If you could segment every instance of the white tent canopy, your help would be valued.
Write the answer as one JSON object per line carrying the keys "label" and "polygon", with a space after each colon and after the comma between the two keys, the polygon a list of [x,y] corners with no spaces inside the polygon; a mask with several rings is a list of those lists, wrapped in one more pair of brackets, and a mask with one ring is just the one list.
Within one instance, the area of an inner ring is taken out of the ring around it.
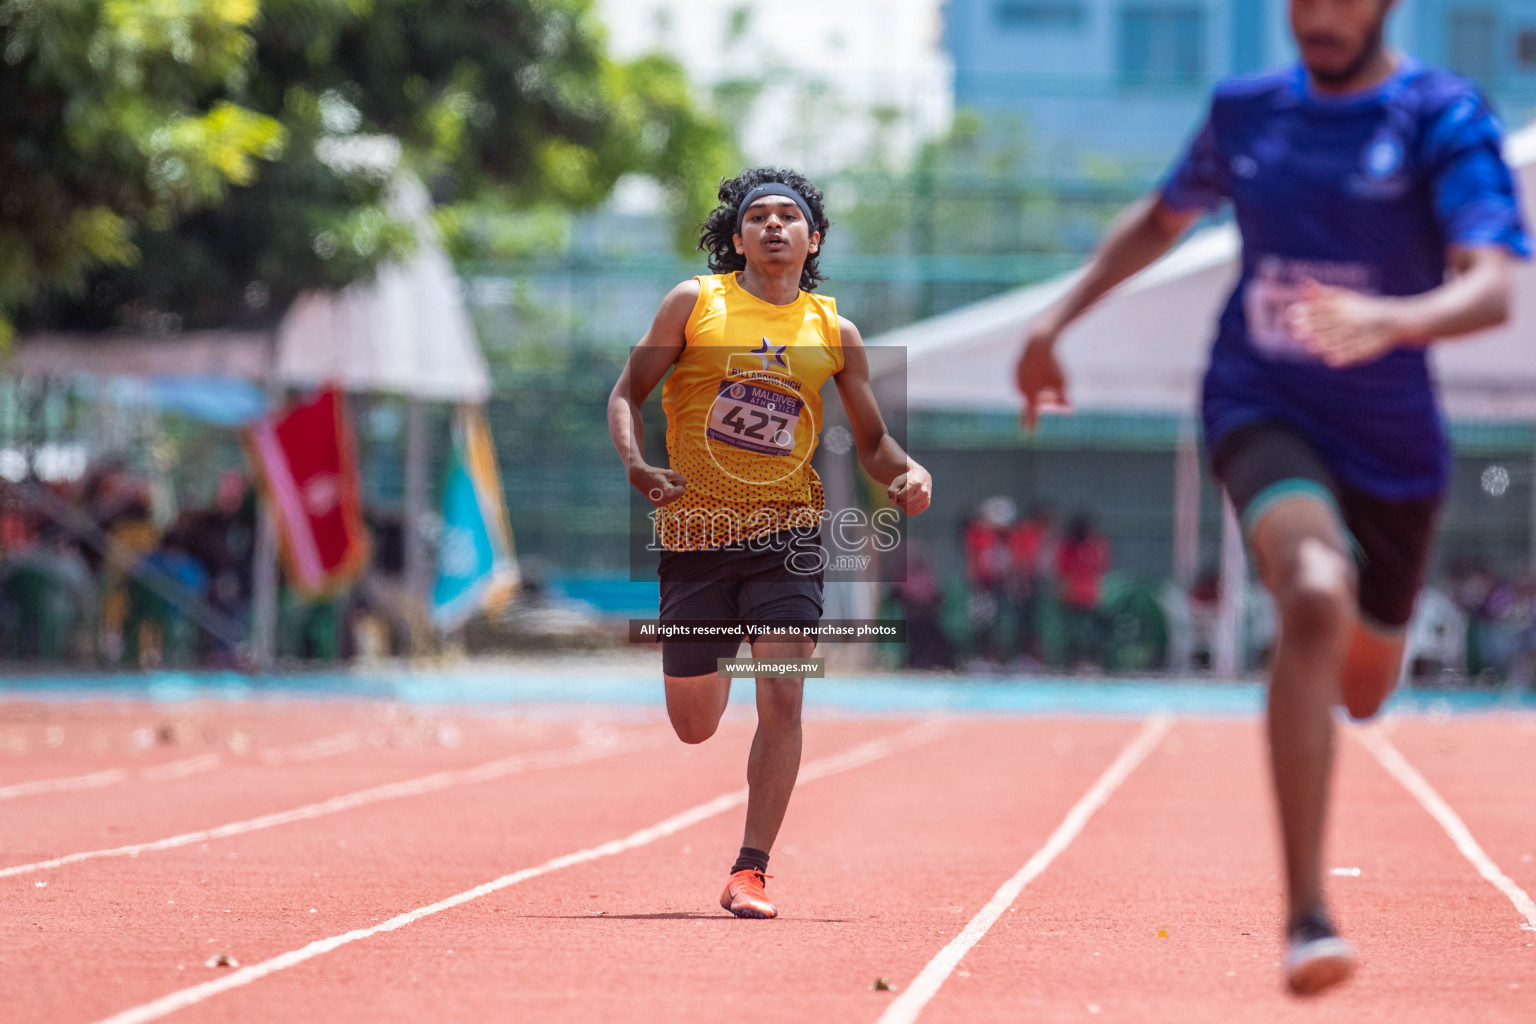
{"label": "white tent canopy", "polygon": [[383,267],[372,280],[360,282],[336,293],[312,292],[299,296],[279,327],[275,376],[284,384],[306,387],[334,381],[348,390],[405,394],[418,399],[479,403],[490,397],[489,373],[464,304],[461,288],[429,222],[430,198],[418,180],[401,175],[393,187],[390,205],[394,214],[413,223],[418,241],[417,251],[407,262]]}
{"label": "white tent canopy", "polygon": [[[1059,352],[1068,380],[1069,397],[1075,408],[1190,413],[1195,409],[1215,323],[1236,277],[1239,242],[1234,226],[1228,225],[1201,231],[1108,296],[1064,334]],[[910,408],[1020,408],[1013,371],[1027,324],[1070,286],[1072,274],[1027,287],[879,336],[870,344],[906,347],[907,402]],[[1503,327],[1435,348],[1432,353],[1449,415],[1482,419],[1536,419],[1536,261],[1517,265],[1514,315]],[[1536,128],[1534,124],[1507,139],[1506,155],[1520,177],[1527,221],[1536,224]]]}
{"label": "white tent canopy", "polygon": [[22,338],[3,365],[8,373],[152,377],[231,377],[304,389],[332,382],[351,392],[391,393],[425,401],[484,402],[490,395],[489,375],[457,280],[431,226],[429,196],[417,179],[400,175],[393,187],[390,203],[393,214],[412,223],[419,244],[409,260],[380,268],[374,277],[337,292],[306,292],[295,301],[277,329],[275,343],[270,333],[247,331],[199,331],[171,337],[140,337],[123,334],[40,333]]}

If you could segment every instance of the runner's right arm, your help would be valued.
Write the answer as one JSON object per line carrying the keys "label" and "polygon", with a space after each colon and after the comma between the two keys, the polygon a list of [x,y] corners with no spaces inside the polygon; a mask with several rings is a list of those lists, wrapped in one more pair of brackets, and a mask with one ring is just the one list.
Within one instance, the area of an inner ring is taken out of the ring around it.
{"label": "runner's right arm", "polygon": [[1033,319],[1027,331],[1024,350],[1016,367],[1017,385],[1025,400],[1024,425],[1032,431],[1037,424],[1042,408],[1066,405],[1065,379],[1054,355],[1055,343],[1061,332],[1109,291],[1156,260],[1176,242],[1202,212],[1198,209],[1178,209],[1168,204],[1159,192],[1141,199],[1119,215],[1090,262],[1061,298]]}
{"label": "runner's right arm", "polygon": [[670,469],[651,466],[645,461],[641,409],[645,400],[680,356],[685,346],[684,331],[701,292],[698,280],[691,279],[676,286],[664,299],[649,330],[632,353],[610,395],[607,410],[611,437],[624,465],[630,482],[658,508],[679,498],[687,488],[685,478]]}

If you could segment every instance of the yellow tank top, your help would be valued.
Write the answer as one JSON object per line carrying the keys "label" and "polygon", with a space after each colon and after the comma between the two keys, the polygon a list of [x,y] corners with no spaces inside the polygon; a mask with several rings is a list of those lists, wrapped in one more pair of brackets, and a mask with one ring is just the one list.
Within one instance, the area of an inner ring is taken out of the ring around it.
{"label": "yellow tank top", "polygon": [[810,463],[822,425],[821,389],[843,366],[838,316],[834,299],[801,290],[794,302],[778,307],[742,289],[737,274],[699,276],[700,295],[685,328],[685,347],[662,389],[670,467],[684,477],[688,486],[683,496],[659,511],[658,522],[661,543],[666,550],[695,550],[719,547],[797,525],[807,525],[825,509],[820,482]]}

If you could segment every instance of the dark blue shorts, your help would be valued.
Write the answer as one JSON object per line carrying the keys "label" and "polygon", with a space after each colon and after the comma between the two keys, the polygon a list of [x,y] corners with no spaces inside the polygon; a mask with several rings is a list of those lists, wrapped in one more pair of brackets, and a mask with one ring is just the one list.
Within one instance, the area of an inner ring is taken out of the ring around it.
{"label": "dark blue shorts", "polygon": [[1289,427],[1269,421],[1238,428],[1219,442],[1212,456],[1213,471],[1229,495],[1247,533],[1269,507],[1286,497],[1311,496],[1333,509],[1358,565],[1358,605],[1363,616],[1376,626],[1395,631],[1408,623],[1427,572],[1441,504],[1440,497],[1399,502],[1383,499],[1338,481],[1308,439]]}

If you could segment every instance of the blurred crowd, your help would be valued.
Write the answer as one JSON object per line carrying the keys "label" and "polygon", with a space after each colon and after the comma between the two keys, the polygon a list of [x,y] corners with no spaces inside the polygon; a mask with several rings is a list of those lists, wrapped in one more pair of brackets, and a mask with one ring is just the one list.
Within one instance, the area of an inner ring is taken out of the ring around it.
{"label": "blurred crowd", "polygon": [[[115,464],[93,468],[77,480],[0,482],[0,660],[36,660],[132,669],[163,666],[248,667],[258,506],[254,486],[241,470],[219,474],[209,501],[197,507],[177,507],[169,495],[156,492],[150,481]],[[400,524],[386,520],[369,520],[375,551],[373,571],[359,586],[334,598],[307,600],[280,588],[275,626],[280,657],[329,660],[360,653],[381,656],[403,647],[412,623],[399,598]]]}
{"label": "blurred crowd", "polygon": [[[1110,568],[1110,547],[1087,514],[1075,513],[1062,529],[1053,506],[1039,503],[1021,518],[1013,500],[1000,496],[986,499],[963,527],[964,593],[947,592],[926,555],[919,548],[909,556],[906,582],[892,585],[890,595],[908,619],[908,668],[984,670],[1006,666],[1026,669],[1046,665],[1071,667],[1104,666],[1107,659],[1108,621],[1104,609],[1104,579]],[[946,612],[946,604],[963,603],[963,621]]]}
{"label": "blurred crowd", "polygon": [[1528,569],[1513,573],[1500,573],[1485,562],[1460,562],[1449,567],[1443,589],[1445,596],[1465,620],[1465,673],[1470,678],[1487,682],[1502,682],[1536,690],[1536,575]]}
{"label": "blurred crowd", "polygon": [[249,616],[255,529],[255,494],[239,471],[222,474],[208,506],[159,515],[147,481],[115,464],[95,468],[77,480],[49,483],[33,480],[6,484],[0,495],[0,654],[7,658],[62,660],[117,666],[200,663],[234,665],[236,654],[234,638],[218,639],[196,625],[199,617],[240,627]]}
{"label": "blurred crowd", "polygon": [[[38,660],[129,669],[161,666],[248,667],[245,642],[251,628],[257,499],[249,478],[237,469],[220,474],[205,504],[176,508],[143,477],[108,464],[70,482],[0,481],[0,661]],[[898,654],[908,669],[971,671],[1209,669],[1218,602],[1217,572],[1209,570],[1186,592],[1166,581],[1113,572],[1110,545],[1089,515],[1077,511],[1063,520],[1049,503],[1036,504],[1021,515],[1013,500],[999,496],[982,501],[955,538],[963,559],[961,572],[942,573],[919,542],[908,551],[906,579],[887,590],[888,613],[908,620],[908,642]],[[1454,564],[1422,594],[1410,633],[1409,665],[1413,675],[1448,675],[1482,684],[1536,687],[1536,574],[1469,561]],[[421,623],[402,589],[402,530],[397,518],[368,514],[374,564],[356,588],[332,598],[309,602],[281,589],[277,625],[279,657],[322,660],[403,653]],[[1251,588],[1245,618],[1248,668],[1262,665],[1273,639],[1273,615],[1260,588]]]}
{"label": "blurred crowd", "polygon": [[[906,581],[889,586],[887,611],[908,619],[908,643],[901,655],[907,668],[987,673],[996,670],[1209,670],[1213,662],[1219,605],[1219,572],[1211,566],[1187,588],[1112,569],[1110,546],[1089,515],[1076,512],[1062,525],[1052,505],[1038,504],[1020,516],[1012,499],[995,497],[982,502],[962,528],[963,573],[942,574],[919,543],[909,549]],[[1536,570],[1501,572],[1485,561],[1453,563],[1422,592],[1409,627],[1406,674],[1447,683],[1536,689]],[[1243,668],[1260,669],[1272,654],[1277,628],[1272,605],[1261,586],[1249,586],[1242,616]]]}

